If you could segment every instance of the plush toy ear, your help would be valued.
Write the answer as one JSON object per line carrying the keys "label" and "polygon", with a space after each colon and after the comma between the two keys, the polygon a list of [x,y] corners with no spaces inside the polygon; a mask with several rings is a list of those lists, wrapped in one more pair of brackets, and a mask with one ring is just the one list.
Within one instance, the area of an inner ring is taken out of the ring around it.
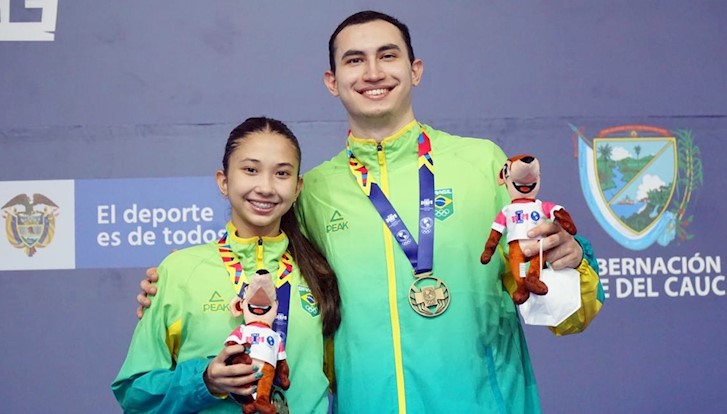
{"label": "plush toy ear", "polygon": [[508,164],[506,163],[500,171],[498,177],[498,185],[504,185],[505,183],[505,175],[508,168]]}
{"label": "plush toy ear", "polygon": [[233,316],[235,317],[239,317],[243,316],[242,301],[241,297],[235,296],[235,298],[231,301],[230,306],[230,310]]}

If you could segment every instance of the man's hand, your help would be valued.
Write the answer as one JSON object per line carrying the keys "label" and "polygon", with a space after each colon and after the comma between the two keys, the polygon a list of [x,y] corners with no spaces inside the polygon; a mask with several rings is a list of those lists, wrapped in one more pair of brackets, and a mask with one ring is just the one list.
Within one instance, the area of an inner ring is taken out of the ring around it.
{"label": "man's hand", "polygon": [[154,296],[157,292],[157,288],[151,283],[158,281],[158,274],[155,267],[146,269],[146,278],[140,282],[141,291],[136,298],[139,305],[136,312],[139,320],[143,317],[144,309],[149,308],[151,304],[151,302],[148,296]]}
{"label": "man's hand", "polygon": [[521,244],[524,254],[529,257],[538,255],[540,247],[538,239],[542,239],[544,253],[547,257],[548,262],[554,270],[558,270],[568,268],[577,268],[580,264],[583,258],[583,252],[581,247],[574,237],[563,229],[558,223],[549,221],[539,225],[528,232],[528,236],[532,239],[527,241],[521,240]]}

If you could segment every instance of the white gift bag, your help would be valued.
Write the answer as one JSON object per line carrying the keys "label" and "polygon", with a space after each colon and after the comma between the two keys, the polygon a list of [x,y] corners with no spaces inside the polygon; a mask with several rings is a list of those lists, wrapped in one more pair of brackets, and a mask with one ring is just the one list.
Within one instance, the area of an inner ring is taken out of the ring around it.
{"label": "white gift bag", "polygon": [[[525,323],[531,325],[557,326],[569,317],[581,307],[580,276],[579,271],[572,269],[553,270],[548,268],[540,271],[540,280],[548,286],[548,292],[544,295],[538,295],[531,293],[527,301],[519,306],[519,311]],[[542,256],[542,239],[540,245],[541,264],[543,263]]]}

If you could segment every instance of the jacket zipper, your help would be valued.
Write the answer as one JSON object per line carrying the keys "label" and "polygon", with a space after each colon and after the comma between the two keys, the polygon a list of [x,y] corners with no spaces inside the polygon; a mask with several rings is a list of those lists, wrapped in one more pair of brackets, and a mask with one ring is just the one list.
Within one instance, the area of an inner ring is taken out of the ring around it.
{"label": "jacket zipper", "polygon": [[[398,311],[397,300],[396,277],[395,269],[393,237],[385,223],[382,222],[385,237],[384,239],[387,270],[387,278],[392,332],[394,360],[398,401],[398,410],[399,414],[406,414],[406,400],[403,369],[403,363],[401,346],[401,334]],[[388,178],[385,155],[382,143],[378,141],[377,146],[377,154],[380,171],[380,183],[382,192],[389,197]]]}

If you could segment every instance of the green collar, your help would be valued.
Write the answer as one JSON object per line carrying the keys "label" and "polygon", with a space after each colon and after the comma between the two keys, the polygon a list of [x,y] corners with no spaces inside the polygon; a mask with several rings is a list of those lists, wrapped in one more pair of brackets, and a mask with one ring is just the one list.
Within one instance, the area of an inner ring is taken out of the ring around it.
{"label": "green collar", "polygon": [[[416,121],[412,121],[395,133],[381,141],[381,148],[385,155],[385,162],[388,164],[402,158],[406,159],[412,157],[415,161],[417,158],[417,140],[422,126]],[[379,164],[379,144],[376,140],[369,138],[360,138],[349,134],[347,141],[355,157],[371,171],[378,170]]]}

